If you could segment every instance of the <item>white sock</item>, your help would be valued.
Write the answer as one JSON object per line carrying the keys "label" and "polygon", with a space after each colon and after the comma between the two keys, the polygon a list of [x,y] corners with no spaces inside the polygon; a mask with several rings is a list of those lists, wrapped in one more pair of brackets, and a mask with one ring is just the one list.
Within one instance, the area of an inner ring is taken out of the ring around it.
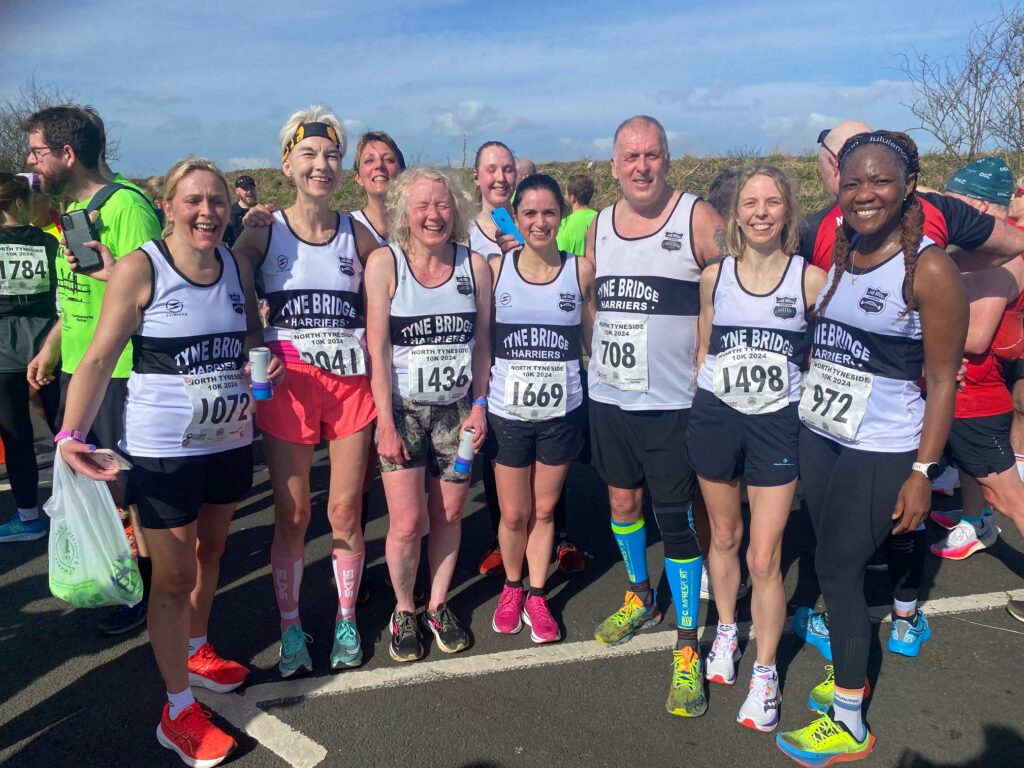
{"label": "white sock", "polygon": [[172,720],[176,719],[183,711],[196,701],[190,687],[181,692],[177,693],[166,692],[169,704],[169,715]]}
{"label": "white sock", "polygon": [[717,634],[727,637],[735,637],[738,633],[737,623],[727,624],[719,622],[717,626]]}
{"label": "white sock", "polygon": [[917,606],[917,600],[909,601],[901,601],[893,599],[893,609],[896,614],[909,620],[916,614]]}
{"label": "white sock", "polygon": [[865,735],[865,728],[862,717],[863,688],[857,692],[852,693],[841,690],[837,685],[834,691],[833,719],[844,724],[850,731],[852,735],[858,742],[863,742]]}
{"label": "white sock", "polygon": [[1016,467],[1020,476],[1023,481],[1024,479],[1024,455],[1019,454],[1015,454],[1016,463]]}
{"label": "white sock", "polygon": [[30,522],[39,519],[39,512],[38,507],[35,507],[26,509],[18,508],[18,514],[21,522]]}
{"label": "white sock", "polygon": [[778,677],[776,665],[763,665],[756,662],[752,670],[753,674],[764,679],[774,679]]}
{"label": "white sock", "polygon": [[189,638],[188,647],[188,654],[190,659],[203,645],[207,644],[207,635],[203,635],[195,638]]}

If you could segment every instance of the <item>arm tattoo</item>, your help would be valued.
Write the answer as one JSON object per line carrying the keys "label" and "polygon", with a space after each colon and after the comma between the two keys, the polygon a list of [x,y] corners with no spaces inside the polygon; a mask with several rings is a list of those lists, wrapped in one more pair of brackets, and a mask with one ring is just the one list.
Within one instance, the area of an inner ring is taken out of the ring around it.
{"label": "arm tattoo", "polygon": [[714,256],[706,260],[706,266],[710,266],[721,262],[728,254],[725,232],[720,226],[716,226],[713,235],[715,243],[718,249],[718,253]]}

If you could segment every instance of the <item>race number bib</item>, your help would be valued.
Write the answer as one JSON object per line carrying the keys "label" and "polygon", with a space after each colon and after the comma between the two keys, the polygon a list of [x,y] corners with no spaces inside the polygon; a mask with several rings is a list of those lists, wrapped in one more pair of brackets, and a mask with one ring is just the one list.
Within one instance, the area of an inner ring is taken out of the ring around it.
{"label": "race number bib", "polygon": [[365,352],[357,337],[349,329],[319,328],[293,332],[291,339],[303,362],[312,365],[337,376],[350,376],[365,375],[367,371]]}
{"label": "race number bib", "polygon": [[720,400],[743,414],[753,415],[772,413],[785,407],[789,401],[789,371],[787,357],[778,353],[745,347],[738,347],[716,355],[715,394]]}
{"label": "race number bib", "polygon": [[246,379],[241,371],[218,371],[213,373],[197,375],[184,375],[182,379],[193,410],[192,418],[182,437],[182,446],[216,446],[245,436],[250,429],[252,417],[252,396]]}
{"label": "race number bib", "polygon": [[566,412],[567,394],[567,381],[566,364],[562,362],[526,362],[520,361],[509,363],[505,381],[503,408],[506,412],[527,421],[543,421],[564,416]]}
{"label": "race number bib", "polygon": [[465,344],[453,344],[449,345],[427,345],[414,347],[410,350],[408,366],[408,383],[409,399],[419,404],[448,404],[464,397],[469,388],[472,379],[470,347]]}
{"label": "race number bib", "polygon": [[597,333],[597,342],[592,360],[598,377],[601,381],[620,390],[647,391],[649,387],[647,354],[648,342],[646,317],[628,320],[614,319],[599,319],[595,329]]}
{"label": "race number bib", "polygon": [[855,439],[866,410],[874,379],[872,374],[851,369],[818,359],[814,359],[803,381],[804,387],[799,406],[799,416],[804,423],[843,440],[851,441]]}
{"label": "race number bib", "polygon": [[43,293],[50,291],[50,279],[49,266],[45,247],[6,243],[0,245],[0,295],[7,296]]}

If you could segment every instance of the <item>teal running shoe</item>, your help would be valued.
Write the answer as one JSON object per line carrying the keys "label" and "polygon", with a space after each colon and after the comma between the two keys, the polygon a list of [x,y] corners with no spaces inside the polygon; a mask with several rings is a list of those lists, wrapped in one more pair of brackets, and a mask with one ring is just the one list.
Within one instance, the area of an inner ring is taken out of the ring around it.
{"label": "teal running shoe", "polygon": [[352,668],[357,667],[362,663],[363,655],[359,633],[354,619],[346,618],[338,618],[335,628],[335,638],[330,657],[331,669],[335,671],[344,668]]}
{"label": "teal running shoe", "polygon": [[47,536],[47,531],[42,519],[23,521],[16,514],[10,521],[0,526],[0,543],[37,540]]}
{"label": "teal running shoe", "polygon": [[826,660],[832,661],[832,653],[830,645],[830,638],[827,620],[827,613],[818,613],[808,607],[800,607],[795,611],[792,621],[792,628],[795,635],[818,650]]}
{"label": "teal running shoe", "polygon": [[887,645],[887,649],[891,652],[909,657],[917,657],[924,642],[931,638],[931,630],[927,618],[919,609],[912,621],[900,618],[893,620]]}
{"label": "teal running shoe", "polygon": [[282,678],[289,678],[298,673],[304,672],[308,673],[312,671],[312,662],[306,646],[312,639],[308,634],[304,633],[300,625],[290,625],[284,631],[282,635],[278,668]]}

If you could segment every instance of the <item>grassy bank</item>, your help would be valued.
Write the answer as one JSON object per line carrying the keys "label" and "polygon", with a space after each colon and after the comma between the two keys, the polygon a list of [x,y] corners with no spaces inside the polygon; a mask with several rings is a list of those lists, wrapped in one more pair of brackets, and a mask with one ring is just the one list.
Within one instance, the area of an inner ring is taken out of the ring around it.
{"label": "grassy bank", "polygon": [[[738,157],[682,157],[673,159],[669,175],[670,181],[675,187],[702,195],[706,194],[711,181],[724,168],[740,168],[755,160],[762,160],[778,166],[788,173],[795,182],[803,212],[812,212],[824,206],[827,196],[817,176],[816,155],[800,156],[775,155],[762,158]],[[613,203],[619,195],[618,185],[612,174],[607,160],[581,161],[539,164],[538,170],[551,175],[564,185],[569,176],[580,173],[589,174],[594,181],[596,190],[592,206],[599,209]],[[278,168],[232,172],[229,176],[232,180],[243,173],[253,176],[258,185],[261,200],[281,207],[290,204],[294,195],[292,183]],[[928,154],[921,158],[921,184],[941,190],[947,178],[961,166],[956,160],[940,154]],[[353,210],[362,207],[365,198],[355,183],[350,169],[346,168],[345,178],[333,201],[338,210]],[[466,183],[472,184],[471,169],[459,169]]]}

